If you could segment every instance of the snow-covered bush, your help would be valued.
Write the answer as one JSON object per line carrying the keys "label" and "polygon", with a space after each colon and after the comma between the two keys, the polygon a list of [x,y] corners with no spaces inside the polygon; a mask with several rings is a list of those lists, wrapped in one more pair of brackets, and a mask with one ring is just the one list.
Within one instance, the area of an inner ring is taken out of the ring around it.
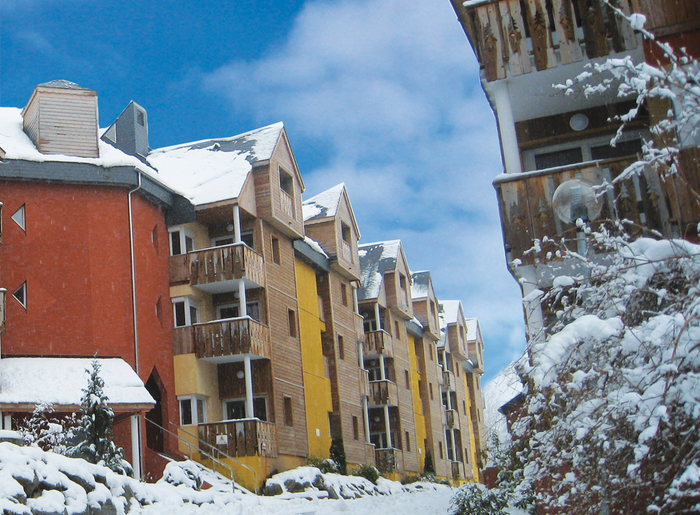
{"label": "snow-covered bush", "polygon": [[45,450],[49,450],[57,453],[61,453],[65,452],[66,439],[70,430],[76,423],[74,415],[63,418],[57,417],[53,405],[48,403],[41,403],[36,405],[30,418],[20,421],[19,427],[19,431],[26,445],[37,446]]}
{"label": "snow-covered bush", "polygon": [[451,500],[452,515],[506,515],[505,509],[508,505],[506,496],[498,489],[489,490],[483,485],[476,483],[467,483],[459,488]]}

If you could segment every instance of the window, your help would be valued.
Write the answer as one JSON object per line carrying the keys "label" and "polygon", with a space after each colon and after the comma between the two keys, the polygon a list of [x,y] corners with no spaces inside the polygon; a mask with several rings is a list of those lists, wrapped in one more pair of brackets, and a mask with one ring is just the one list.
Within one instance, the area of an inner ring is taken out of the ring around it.
{"label": "window", "polygon": [[26,310],[27,308],[27,285],[26,280],[13,294],[13,296],[22,307]]}
{"label": "window", "polygon": [[350,243],[351,239],[351,234],[350,227],[346,224],[343,222],[341,222],[341,234],[342,240],[348,243]]}
{"label": "window", "polygon": [[[222,320],[240,317],[240,306],[237,302],[236,304],[230,304],[220,305],[216,307],[218,320]],[[250,301],[246,303],[247,316],[259,322],[260,320],[260,310],[258,301]]]}
{"label": "window", "polygon": [[609,144],[591,147],[591,158],[594,160],[601,160],[634,155],[642,152],[642,143],[640,139],[636,139],[632,140],[618,142],[614,148]]}
{"label": "window", "polygon": [[280,188],[286,193],[291,196],[293,196],[293,180],[291,175],[283,169],[279,167],[279,172]]}
{"label": "window", "polygon": [[583,161],[582,151],[580,147],[573,148],[538,154],[534,156],[536,169],[539,170],[545,169],[577,163]]}
{"label": "window", "polygon": [[[229,400],[224,402],[224,416],[226,420],[232,420],[245,419],[245,398]],[[267,421],[267,413],[266,400],[265,396],[257,396],[253,398],[253,417],[263,421]]]}
{"label": "window", "polygon": [[170,251],[172,256],[183,254],[194,251],[194,236],[192,232],[184,228],[181,227],[169,230],[170,236]]}
{"label": "window", "polygon": [[158,251],[158,246],[159,248],[158,241],[158,227],[156,224],[153,229],[151,233],[151,241],[157,253]]}
{"label": "window", "polygon": [[442,442],[439,442],[439,455],[440,459],[444,459],[443,446]]}
{"label": "window", "polygon": [[156,303],[155,307],[155,311],[157,319],[158,319],[161,326],[161,328],[163,324],[162,311],[162,297],[159,297]]}
{"label": "window", "polygon": [[145,126],[145,116],[143,111],[137,110],[136,112],[137,122],[139,125],[144,126]]}
{"label": "window", "polygon": [[25,205],[23,205],[10,217],[22,230],[26,232],[25,208]]}
{"label": "window", "polygon": [[291,309],[288,309],[288,316],[289,332],[289,336],[295,338],[297,337],[297,333],[296,318],[295,311]]}
{"label": "window", "polygon": [[284,396],[284,406],[283,404],[284,416],[285,426],[289,427],[293,427],[293,417],[292,402],[292,398],[288,396]]}
{"label": "window", "polygon": [[430,399],[433,400],[434,400],[433,387],[432,383],[429,383],[429,389]]}
{"label": "window", "polygon": [[400,327],[398,321],[395,321],[394,328],[395,326],[395,332],[394,336],[397,338],[400,338],[401,336],[400,331]]}
{"label": "window", "polygon": [[180,327],[192,325],[198,323],[199,321],[197,304],[193,300],[187,297],[172,298],[174,314],[174,323],[175,327]]}
{"label": "window", "polygon": [[428,352],[430,361],[434,361],[434,360],[433,351],[434,353],[433,347],[431,343],[428,343]]}
{"label": "window", "polygon": [[232,236],[222,236],[224,237],[220,237],[212,238],[212,246],[222,246],[229,245],[234,243],[234,237]]}
{"label": "window", "polygon": [[463,414],[466,415],[467,415],[466,401],[464,399],[463,401]]}
{"label": "window", "polygon": [[408,431],[405,431],[406,450],[407,452],[411,452],[410,435]]}
{"label": "window", "polygon": [[343,306],[348,306],[347,288],[345,284],[341,284],[341,299]]}
{"label": "window", "polygon": [[206,402],[203,397],[191,395],[189,396],[178,397],[180,408],[180,425],[194,425],[206,423]]}
{"label": "window", "polygon": [[352,418],[353,436],[354,440],[359,440],[359,421],[357,416],[352,416]]}
{"label": "window", "polygon": [[405,378],[406,388],[410,388],[411,384],[410,383],[410,374],[408,370],[405,370]]}
{"label": "window", "polygon": [[402,290],[406,290],[406,278],[403,274],[399,273],[399,278],[400,286]]}
{"label": "window", "polygon": [[337,337],[338,347],[338,357],[343,360],[345,359],[344,344],[344,339],[342,335],[338,335]]}
{"label": "window", "polygon": [[277,237],[273,236],[271,238],[272,256],[273,262],[279,265],[281,264],[281,262],[279,240]]}

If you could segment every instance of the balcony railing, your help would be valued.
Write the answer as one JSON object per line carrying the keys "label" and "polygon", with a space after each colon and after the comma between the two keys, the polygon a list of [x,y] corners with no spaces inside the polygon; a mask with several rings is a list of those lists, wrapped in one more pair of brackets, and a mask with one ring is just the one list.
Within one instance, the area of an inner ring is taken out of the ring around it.
{"label": "balcony railing", "polygon": [[347,262],[354,263],[354,260],[351,245],[342,239],[340,247],[341,252],[340,253],[342,259]]}
{"label": "balcony railing", "polygon": [[248,317],[233,319],[219,320],[211,322],[176,328],[173,332],[174,354],[180,354],[195,353],[198,358],[220,358],[219,361],[235,361],[235,359],[226,360],[221,358],[241,356],[241,355],[248,354],[270,359],[271,355],[271,348],[269,330],[267,326]]}
{"label": "balcony railing", "polygon": [[371,407],[388,405],[389,406],[398,406],[398,388],[396,384],[387,380],[369,381],[369,403]]}
{"label": "balcony railing", "polygon": [[453,372],[448,370],[443,370],[442,375],[443,376],[442,387],[445,391],[455,391],[456,384],[455,381],[455,376]]}
{"label": "balcony railing", "polygon": [[389,357],[393,357],[393,344],[391,335],[382,329],[378,331],[365,332],[364,347],[364,352],[365,356],[369,356],[383,354]]}
{"label": "balcony railing", "polygon": [[187,282],[193,286],[202,286],[241,279],[246,279],[262,287],[265,283],[264,265],[262,256],[244,244],[238,243],[194,251],[189,253],[170,257],[170,280],[171,284]]}
{"label": "balcony railing", "polygon": [[295,218],[294,213],[294,205],[292,197],[284,191],[280,190],[279,194],[281,211],[286,215],[291,218]]}
{"label": "balcony railing", "polygon": [[259,456],[273,458],[277,457],[278,447],[276,432],[276,427],[273,423],[252,419],[232,420],[213,423],[200,424],[198,428],[199,432],[199,438],[213,447],[232,457]]}
{"label": "balcony railing", "polygon": [[364,339],[364,318],[360,315],[356,313],[353,315],[354,319],[354,326],[356,335],[361,339]]}
{"label": "balcony railing", "polygon": [[446,427],[450,429],[460,429],[459,419],[459,415],[457,411],[453,409],[448,409],[445,411],[446,419]]}
{"label": "balcony railing", "polygon": [[375,449],[375,456],[377,469],[381,472],[386,472],[401,471],[404,469],[403,456],[403,451],[395,448],[389,448],[385,449]]}
{"label": "balcony railing", "polygon": [[[543,70],[592,58],[606,56],[614,52],[628,51],[637,47],[636,37],[628,22],[612,14],[603,2],[590,2],[577,11],[570,0],[531,0],[524,2],[517,0],[494,0],[467,7],[463,23],[476,50],[488,81],[530,73],[535,70]],[[630,13],[629,0],[617,0],[616,4],[625,12]]]}
{"label": "balcony railing", "polygon": [[[636,160],[635,156],[582,163],[574,165],[522,173],[501,175],[494,183],[497,191],[506,247],[509,253],[509,261],[517,258],[525,265],[533,264],[535,260],[544,259],[544,252],[538,256],[534,252],[524,253],[533,246],[533,240],[547,238],[562,239],[576,251],[576,225],[565,223],[556,215],[552,206],[552,197],[557,187],[567,180],[579,178],[597,186],[606,182],[610,184],[631,164]],[[598,200],[603,204],[601,213],[597,219],[602,221],[614,218],[629,220],[638,225],[667,234],[668,214],[665,206],[663,190],[658,177],[654,171],[650,169],[631,179],[615,183],[614,188],[604,193]]]}

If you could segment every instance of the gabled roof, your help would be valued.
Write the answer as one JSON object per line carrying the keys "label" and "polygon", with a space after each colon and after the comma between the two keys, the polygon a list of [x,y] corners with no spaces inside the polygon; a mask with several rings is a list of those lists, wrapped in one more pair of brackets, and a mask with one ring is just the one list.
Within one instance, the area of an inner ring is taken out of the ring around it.
{"label": "gabled roof", "polygon": [[446,343],[447,329],[449,325],[454,324],[458,322],[461,310],[461,301],[457,300],[440,301],[438,312],[441,337],[439,345],[443,347]]}
{"label": "gabled roof", "polygon": [[312,220],[336,216],[345,186],[343,182],[303,202],[303,214],[305,222]]}
{"label": "gabled roof", "polygon": [[477,341],[481,338],[481,334],[479,320],[476,318],[466,318],[467,334],[467,341]]}
{"label": "gabled roof", "polygon": [[279,122],[268,126],[231,137],[204,140],[152,150],[146,159],[166,180],[175,185],[196,205],[204,204],[237,198],[240,194],[254,163],[270,160],[284,129],[283,124]]}
{"label": "gabled roof", "polygon": [[358,299],[363,300],[377,298],[379,295],[383,278],[383,274],[387,271],[395,269],[396,265],[401,253],[401,240],[393,240],[391,241],[382,242],[360,245],[358,248],[358,253],[360,257],[361,281],[361,286],[358,292]]}
{"label": "gabled roof", "polygon": [[411,274],[412,283],[411,286],[411,295],[413,300],[425,298],[429,297],[431,277],[429,271],[420,271]]}

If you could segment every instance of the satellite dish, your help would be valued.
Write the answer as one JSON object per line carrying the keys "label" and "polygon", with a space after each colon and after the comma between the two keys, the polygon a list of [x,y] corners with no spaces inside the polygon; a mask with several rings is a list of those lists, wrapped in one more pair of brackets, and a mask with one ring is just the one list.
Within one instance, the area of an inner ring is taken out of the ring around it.
{"label": "satellite dish", "polygon": [[568,224],[573,224],[578,219],[582,219],[585,223],[594,220],[600,215],[603,205],[598,199],[591,183],[581,179],[573,179],[563,182],[555,191],[552,200],[552,206],[557,216],[564,222]]}

